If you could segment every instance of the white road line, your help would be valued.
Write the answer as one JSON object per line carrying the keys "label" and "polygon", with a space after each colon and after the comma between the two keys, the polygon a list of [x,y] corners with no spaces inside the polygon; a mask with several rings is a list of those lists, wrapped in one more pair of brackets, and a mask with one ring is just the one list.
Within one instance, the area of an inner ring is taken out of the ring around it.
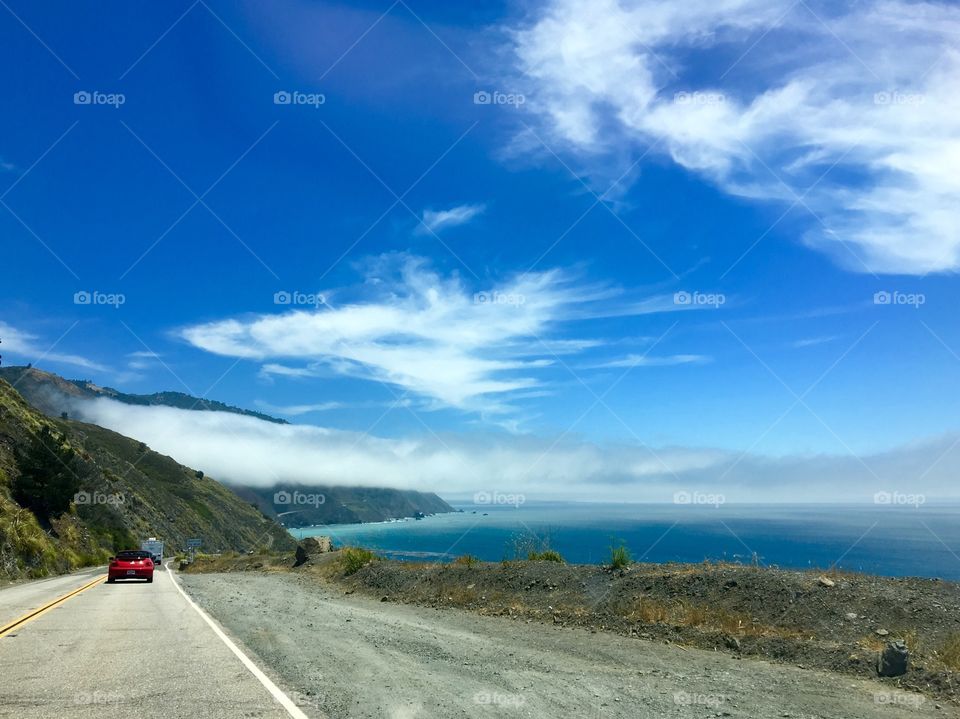
{"label": "white road line", "polygon": [[248,656],[244,654],[220,628],[211,617],[192,600],[180,586],[171,569],[169,561],[166,566],[167,573],[176,589],[211,628],[224,643],[240,660],[244,665],[261,683],[284,708],[293,719],[310,719],[271,679],[264,674]]}

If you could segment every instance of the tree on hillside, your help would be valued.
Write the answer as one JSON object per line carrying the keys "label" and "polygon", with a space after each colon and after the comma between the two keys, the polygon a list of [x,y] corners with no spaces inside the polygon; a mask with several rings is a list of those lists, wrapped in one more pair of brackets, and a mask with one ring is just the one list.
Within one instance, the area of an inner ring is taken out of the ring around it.
{"label": "tree on hillside", "polygon": [[27,449],[18,453],[17,460],[19,475],[13,480],[12,491],[14,500],[33,511],[41,523],[48,524],[51,519],[69,510],[70,504],[80,488],[80,467],[76,452],[64,444],[62,436],[55,435],[46,424],[35,436]]}

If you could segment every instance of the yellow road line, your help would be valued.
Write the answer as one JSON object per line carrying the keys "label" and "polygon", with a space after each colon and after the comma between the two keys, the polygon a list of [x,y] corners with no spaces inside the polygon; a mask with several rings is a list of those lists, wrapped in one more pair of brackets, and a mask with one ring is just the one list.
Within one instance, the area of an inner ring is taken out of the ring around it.
{"label": "yellow road line", "polygon": [[52,609],[71,598],[91,588],[106,579],[106,575],[103,575],[77,589],[70,592],[32,611],[12,622],[0,627],[0,638],[4,637],[11,631],[22,626]]}

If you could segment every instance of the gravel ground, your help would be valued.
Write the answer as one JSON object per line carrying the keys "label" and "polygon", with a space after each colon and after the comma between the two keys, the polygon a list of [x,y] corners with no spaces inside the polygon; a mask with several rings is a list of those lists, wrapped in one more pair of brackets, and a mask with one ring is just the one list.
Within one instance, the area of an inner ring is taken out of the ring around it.
{"label": "gravel ground", "polygon": [[353,595],[304,575],[250,571],[221,574],[184,574],[181,579],[192,596],[291,690],[291,695],[311,717],[381,717],[393,719],[468,717],[598,718],[733,717],[816,719],[957,717],[956,708],[876,682],[671,645],[576,627],[564,627],[448,609],[401,605]]}

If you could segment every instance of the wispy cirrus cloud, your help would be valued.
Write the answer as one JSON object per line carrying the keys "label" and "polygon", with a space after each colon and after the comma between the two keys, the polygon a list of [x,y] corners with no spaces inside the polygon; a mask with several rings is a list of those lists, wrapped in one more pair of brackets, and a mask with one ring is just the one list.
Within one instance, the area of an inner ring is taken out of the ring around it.
{"label": "wispy cirrus cloud", "polygon": [[696,354],[678,354],[662,356],[650,356],[639,354],[632,354],[622,357],[608,360],[590,366],[590,368],[622,368],[668,366],[691,364],[702,364],[710,362],[712,358],[706,355]]}
{"label": "wispy cirrus cloud", "polygon": [[27,362],[35,363],[42,360],[47,362],[63,364],[101,372],[111,372],[109,368],[102,364],[86,357],[75,354],[60,352],[41,341],[40,337],[27,331],[21,330],[0,320],[0,337],[3,341],[1,348]]}
{"label": "wispy cirrus cloud", "polygon": [[540,113],[549,144],[576,155],[594,170],[602,156],[623,160],[623,147],[662,149],[678,164],[740,197],[778,201],[805,214],[810,229],[803,240],[855,272],[920,274],[960,269],[960,125],[960,49],[960,6],[936,2],[873,1],[835,6],[786,0],[694,0],[677,4],[648,0],[601,0],[587,4],[572,0],[549,0],[525,27],[511,29],[516,71],[522,76],[530,110]]}
{"label": "wispy cirrus cloud", "polygon": [[421,217],[421,222],[415,231],[419,234],[435,233],[448,228],[466,224],[484,212],[487,207],[483,204],[464,204],[443,210],[424,210]]}
{"label": "wispy cirrus cloud", "polygon": [[383,383],[434,401],[441,406],[492,413],[509,411],[509,398],[542,386],[542,372],[554,366],[560,354],[571,355],[597,349],[597,341],[569,336],[569,324],[602,318],[636,316],[689,309],[675,304],[670,296],[641,298],[613,285],[583,282],[574,274],[556,269],[513,276],[490,288],[474,292],[458,275],[443,277],[430,268],[426,260],[405,254],[381,258],[367,268],[364,298],[332,307],[231,318],[190,326],[179,332],[188,343],[208,352],[262,362],[261,373],[267,376],[306,377],[335,374]]}

